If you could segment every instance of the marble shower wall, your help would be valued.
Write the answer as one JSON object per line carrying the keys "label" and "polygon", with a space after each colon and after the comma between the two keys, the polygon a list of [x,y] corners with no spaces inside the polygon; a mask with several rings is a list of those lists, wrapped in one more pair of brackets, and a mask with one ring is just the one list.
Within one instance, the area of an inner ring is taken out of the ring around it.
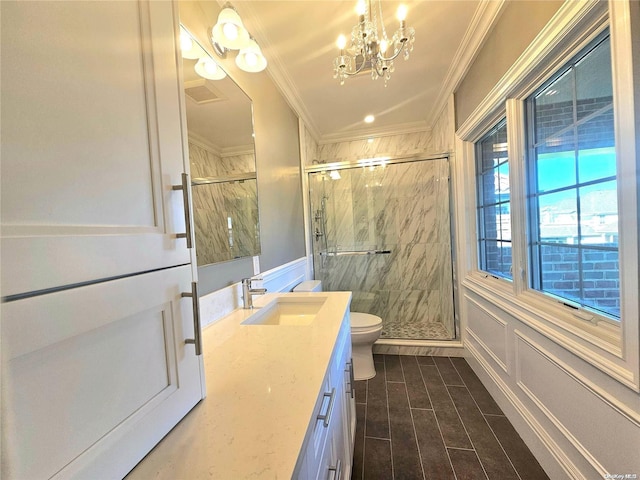
{"label": "marble shower wall", "polygon": [[363,139],[318,145],[317,156],[307,157],[320,163],[326,163],[350,161],[377,156],[386,156],[395,157],[422,154],[426,152],[438,152],[431,147],[431,140],[432,136],[430,131],[374,137],[370,139]]}
{"label": "marble shower wall", "polygon": [[222,155],[200,144],[189,141],[189,154],[191,174],[191,178],[215,177],[241,173],[255,173],[255,156],[252,152],[230,155]]}
{"label": "marble shower wall", "polygon": [[[383,319],[383,338],[434,339],[453,338],[453,298],[449,209],[448,160],[442,159],[389,165],[340,170],[340,179],[331,179],[327,173],[310,175],[310,192],[313,228],[323,233],[314,244],[314,262],[316,278],[322,279],[326,290],[349,290],[353,292],[352,310],[377,314]],[[391,253],[362,255],[352,254],[334,255],[338,253],[372,251],[387,251]]]}
{"label": "marble shower wall", "polygon": [[[260,254],[259,222],[257,196],[257,183],[255,179],[248,180],[197,185],[192,185],[192,190],[197,262],[199,266],[226,261],[236,258]],[[211,150],[193,142],[189,142],[189,151],[191,174],[192,179],[198,178],[223,177],[228,175],[255,172],[255,159],[252,153],[220,156]]]}

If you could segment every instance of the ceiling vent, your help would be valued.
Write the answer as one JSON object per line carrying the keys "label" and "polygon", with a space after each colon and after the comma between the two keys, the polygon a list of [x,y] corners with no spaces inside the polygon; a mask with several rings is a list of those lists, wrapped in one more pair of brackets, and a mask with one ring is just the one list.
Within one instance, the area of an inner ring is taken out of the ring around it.
{"label": "ceiling vent", "polygon": [[185,82],[185,92],[186,96],[192,99],[195,103],[200,104],[222,101],[227,99],[214,85],[213,81],[204,78]]}

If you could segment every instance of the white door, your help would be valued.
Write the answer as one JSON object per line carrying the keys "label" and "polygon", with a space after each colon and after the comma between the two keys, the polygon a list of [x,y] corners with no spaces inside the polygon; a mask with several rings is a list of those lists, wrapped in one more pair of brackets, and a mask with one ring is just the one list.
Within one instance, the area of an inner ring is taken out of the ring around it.
{"label": "white door", "polygon": [[172,1],[110,1],[0,2],[2,46],[1,148],[2,296],[9,296],[189,263],[191,258],[184,239],[176,236],[186,232],[183,193],[171,187],[181,183],[181,175],[189,166],[183,164],[183,154],[175,37],[177,19]]}
{"label": "white door", "polygon": [[0,475],[3,479],[72,478],[99,480],[122,478],[202,397],[200,378],[200,362],[192,346],[184,341],[195,336],[191,300],[180,295],[191,290],[191,266],[183,266],[10,302],[2,304],[3,382],[2,415],[2,469]]}

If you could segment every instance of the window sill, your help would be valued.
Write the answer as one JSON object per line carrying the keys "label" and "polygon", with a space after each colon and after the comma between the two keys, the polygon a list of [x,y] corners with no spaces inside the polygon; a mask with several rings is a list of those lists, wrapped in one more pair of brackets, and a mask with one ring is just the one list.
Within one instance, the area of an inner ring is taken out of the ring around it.
{"label": "window sill", "polygon": [[578,318],[557,302],[541,294],[529,291],[516,295],[513,290],[513,284],[507,280],[495,278],[482,272],[475,271],[468,274],[462,282],[463,286],[521,322],[532,328],[552,341],[630,388],[638,389],[633,373],[624,366],[620,326],[606,322],[592,323]]}

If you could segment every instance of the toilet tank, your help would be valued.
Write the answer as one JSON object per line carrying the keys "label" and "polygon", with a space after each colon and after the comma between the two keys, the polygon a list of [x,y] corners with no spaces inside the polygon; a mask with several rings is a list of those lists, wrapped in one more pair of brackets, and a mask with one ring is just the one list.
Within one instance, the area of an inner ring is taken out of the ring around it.
{"label": "toilet tank", "polygon": [[319,280],[307,280],[309,281],[304,281],[299,284],[293,288],[293,292],[318,292],[322,291],[322,282]]}

